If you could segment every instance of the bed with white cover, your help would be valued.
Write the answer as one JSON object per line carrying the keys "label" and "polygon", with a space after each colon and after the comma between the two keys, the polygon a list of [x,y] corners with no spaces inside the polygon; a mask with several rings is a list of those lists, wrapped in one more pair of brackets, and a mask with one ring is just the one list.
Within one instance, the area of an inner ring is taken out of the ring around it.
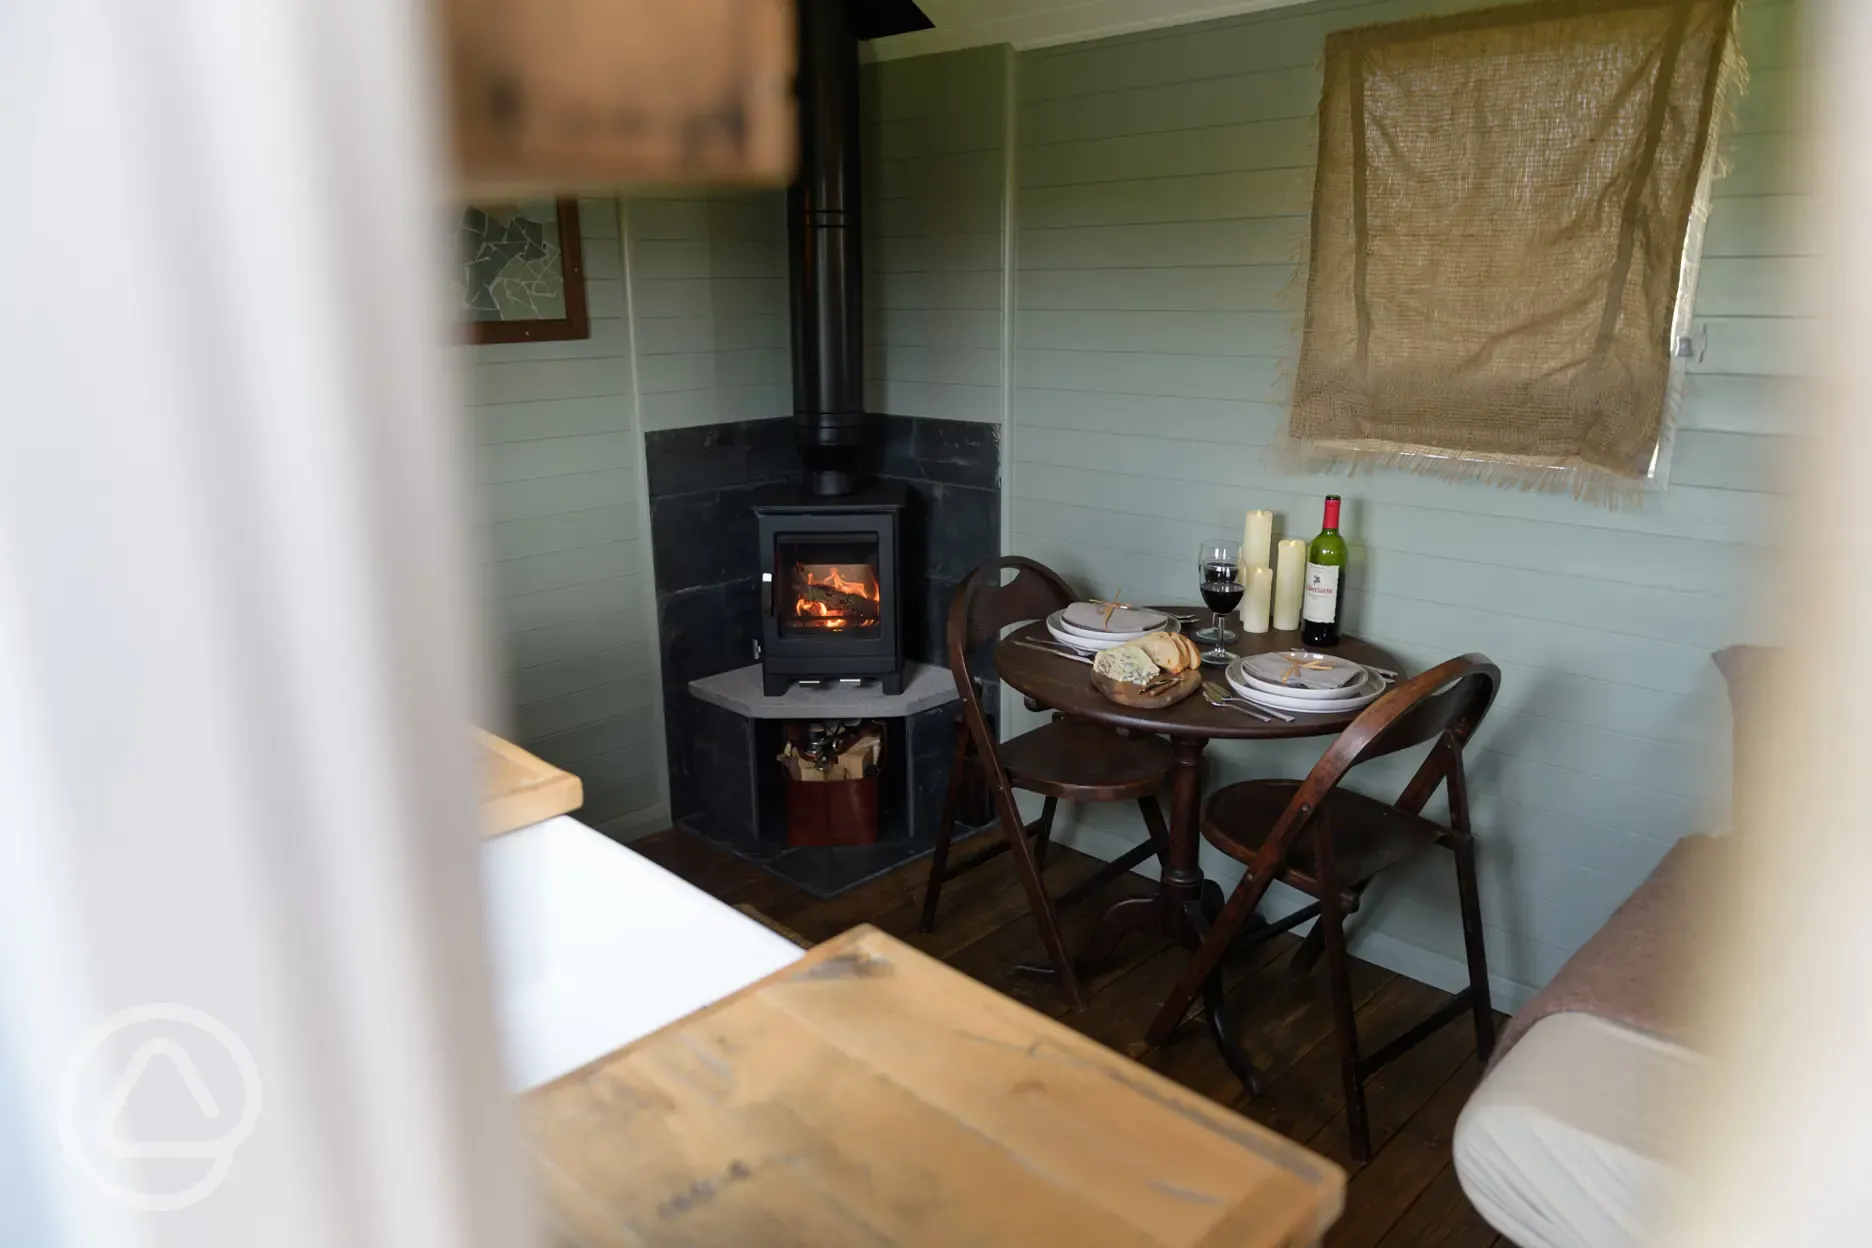
{"label": "bed with white cover", "polygon": [[1521,1248],[1622,1248],[1649,1243],[1676,1194],[1673,1160],[1682,1153],[1680,1104],[1702,1060],[1693,1051],[1673,1042],[1584,1012],[1552,1014],[1533,1026],[1492,1071],[1465,1107],[1454,1136],[1455,1163],[1466,1194],[1486,1220]]}
{"label": "bed with white cover", "polygon": [[1696,1091],[1704,1061],[1686,1042],[1689,1001],[1683,985],[1687,946],[1724,858],[1719,840],[1694,836],[1679,843],[1617,913],[1507,1025],[1494,1063],[1466,1105],[1454,1135],[1454,1164],[1465,1192],[1484,1218],[1520,1248],[1632,1248],[1652,1242],[1677,1196],[1677,1164],[1685,1154],[1685,1110]]}

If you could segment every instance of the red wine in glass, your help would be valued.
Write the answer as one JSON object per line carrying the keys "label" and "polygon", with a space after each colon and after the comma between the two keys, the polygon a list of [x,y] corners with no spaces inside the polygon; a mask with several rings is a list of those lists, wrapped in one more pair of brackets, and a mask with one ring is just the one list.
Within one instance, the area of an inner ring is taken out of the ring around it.
{"label": "red wine in glass", "polygon": [[1223,624],[1220,613],[1228,608],[1216,608],[1210,597],[1209,585],[1223,586],[1233,583],[1236,598],[1230,602],[1230,607],[1242,596],[1243,588],[1239,580],[1239,548],[1235,542],[1217,539],[1200,544],[1198,558],[1199,580],[1204,598],[1217,613],[1214,626],[1193,633],[1194,640],[1214,643],[1217,648],[1237,639]]}
{"label": "red wine in glass", "polygon": [[[1232,661],[1235,656],[1225,648],[1224,638],[1234,639],[1222,625],[1223,618],[1237,607],[1245,593],[1245,586],[1237,579],[1205,579],[1200,588],[1203,600],[1215,615],[1215,642],[1212,648],[1202,653],[1200,657],[1205,664],[1224,665]],[[1232,578],[1236,570],[1232,568],[1227,571]]]}
{"label": "red wine in glass", "polygon": [[1206,605],[1219,616],[1227,615],[1237,607],[1245,593],[1245,586],[1238,580],[1226,580],[1216,579],[1203,582],[1201,589],[1201,595]]}

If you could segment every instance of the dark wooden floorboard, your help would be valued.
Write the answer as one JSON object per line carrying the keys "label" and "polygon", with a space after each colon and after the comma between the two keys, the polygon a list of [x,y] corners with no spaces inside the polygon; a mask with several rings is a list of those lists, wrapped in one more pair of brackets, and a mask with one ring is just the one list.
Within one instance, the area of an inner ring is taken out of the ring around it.
{"label": "dark wooden floorboard", "polygon": [[1463,1193],[1453,1166],[1445,1166],[1404,1215],[1379,1242],[1378,1248],[1494,1248],[1501,1237],[1475,1210]]}
{"label": "dark wooden floorboard", "polygon": [[[1226,958],[1223,971],[1229,1015],[1244,1048],[1272,1079],[1266,1095],[1250,1099],[1221,1061],[1196,1010],[1163,1049],[1145,1047],[1141,1034],[1180,972],[1186,954],[1159,941],[1132,935],[1088,986],[1089,1006],[1074,1012],[1051,981],[1015,970],[1016,963],[1045,961],[1011,858],[1004,856],[946,884],[935,932],[915,933],[928,862],[916,862],[831,900],[821,900],[684,832],[669,831],[635,842],[631,847],[722,900],[752,908],[811,941],[824,940],[860,923],[872,923],[1005,993],[1334,1159],[1350,1174],[1346,1213],[1325,1239],[1329,1248],[1509,1248],[1467,1203],[1451,1166],[1450,1141],[1457,1115],[1480,1075],[1467,1016],[1446,1026],[1367,1081],[1367,1096],[1375,1153],[1364,1168],[1352,1165],[1346,1133],[1337,1053],[1322,973],[1296,979],[1287,967],[1296,939],[1285,935]],[[1447,1000],[1447,993],[1355,959],[1352,977],[1361,1047],[1369,1053]],[[1078,948],[1111,901],[1148,892],[1152,884],[1131,874],[1111,882],[1061,917],[1069,948]],[[1055,896],[1103,865],[1070,849],[1055,847],[1045,876]]]}
{"label": "dark wooden floorboard", "polygon": [[1472,1054],[1417,1111],[1377,1149],[1371,1162],[1349,1177],[1345,1216],[1327,1233],[1326,1248],[1375,1248],[1451,1161],[1451,1139],[1457,1117],[1479,1077],[1479,1067]]}

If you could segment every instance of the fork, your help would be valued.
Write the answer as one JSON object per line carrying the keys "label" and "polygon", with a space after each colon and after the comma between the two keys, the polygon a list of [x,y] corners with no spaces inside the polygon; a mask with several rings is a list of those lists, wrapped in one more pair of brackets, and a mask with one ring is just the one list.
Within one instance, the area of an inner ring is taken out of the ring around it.
{"label": "fork", "polygon": [[1205,699],[1210,705],[1222,708],[1234,709],[1267,723],[1273,723],[1277,719],[1287,722],[1293,722],[1292,717],[1270,709],[1254,705],[1241,698],[1225,694],[1210,682],[1204,681],[1203,692]]}

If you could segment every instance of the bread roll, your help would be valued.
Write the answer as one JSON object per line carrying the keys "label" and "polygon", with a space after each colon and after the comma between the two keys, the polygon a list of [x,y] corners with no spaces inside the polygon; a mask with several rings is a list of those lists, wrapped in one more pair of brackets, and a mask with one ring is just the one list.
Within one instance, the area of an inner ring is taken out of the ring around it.
{"label": "bread roll", "polygon": [[1200,664],[1200,652],[1190,640],[1180,634],[1167,632],[1155,632],[1127,644],[1141,647],[1160,669],[1171,674],[1179,674]]}

